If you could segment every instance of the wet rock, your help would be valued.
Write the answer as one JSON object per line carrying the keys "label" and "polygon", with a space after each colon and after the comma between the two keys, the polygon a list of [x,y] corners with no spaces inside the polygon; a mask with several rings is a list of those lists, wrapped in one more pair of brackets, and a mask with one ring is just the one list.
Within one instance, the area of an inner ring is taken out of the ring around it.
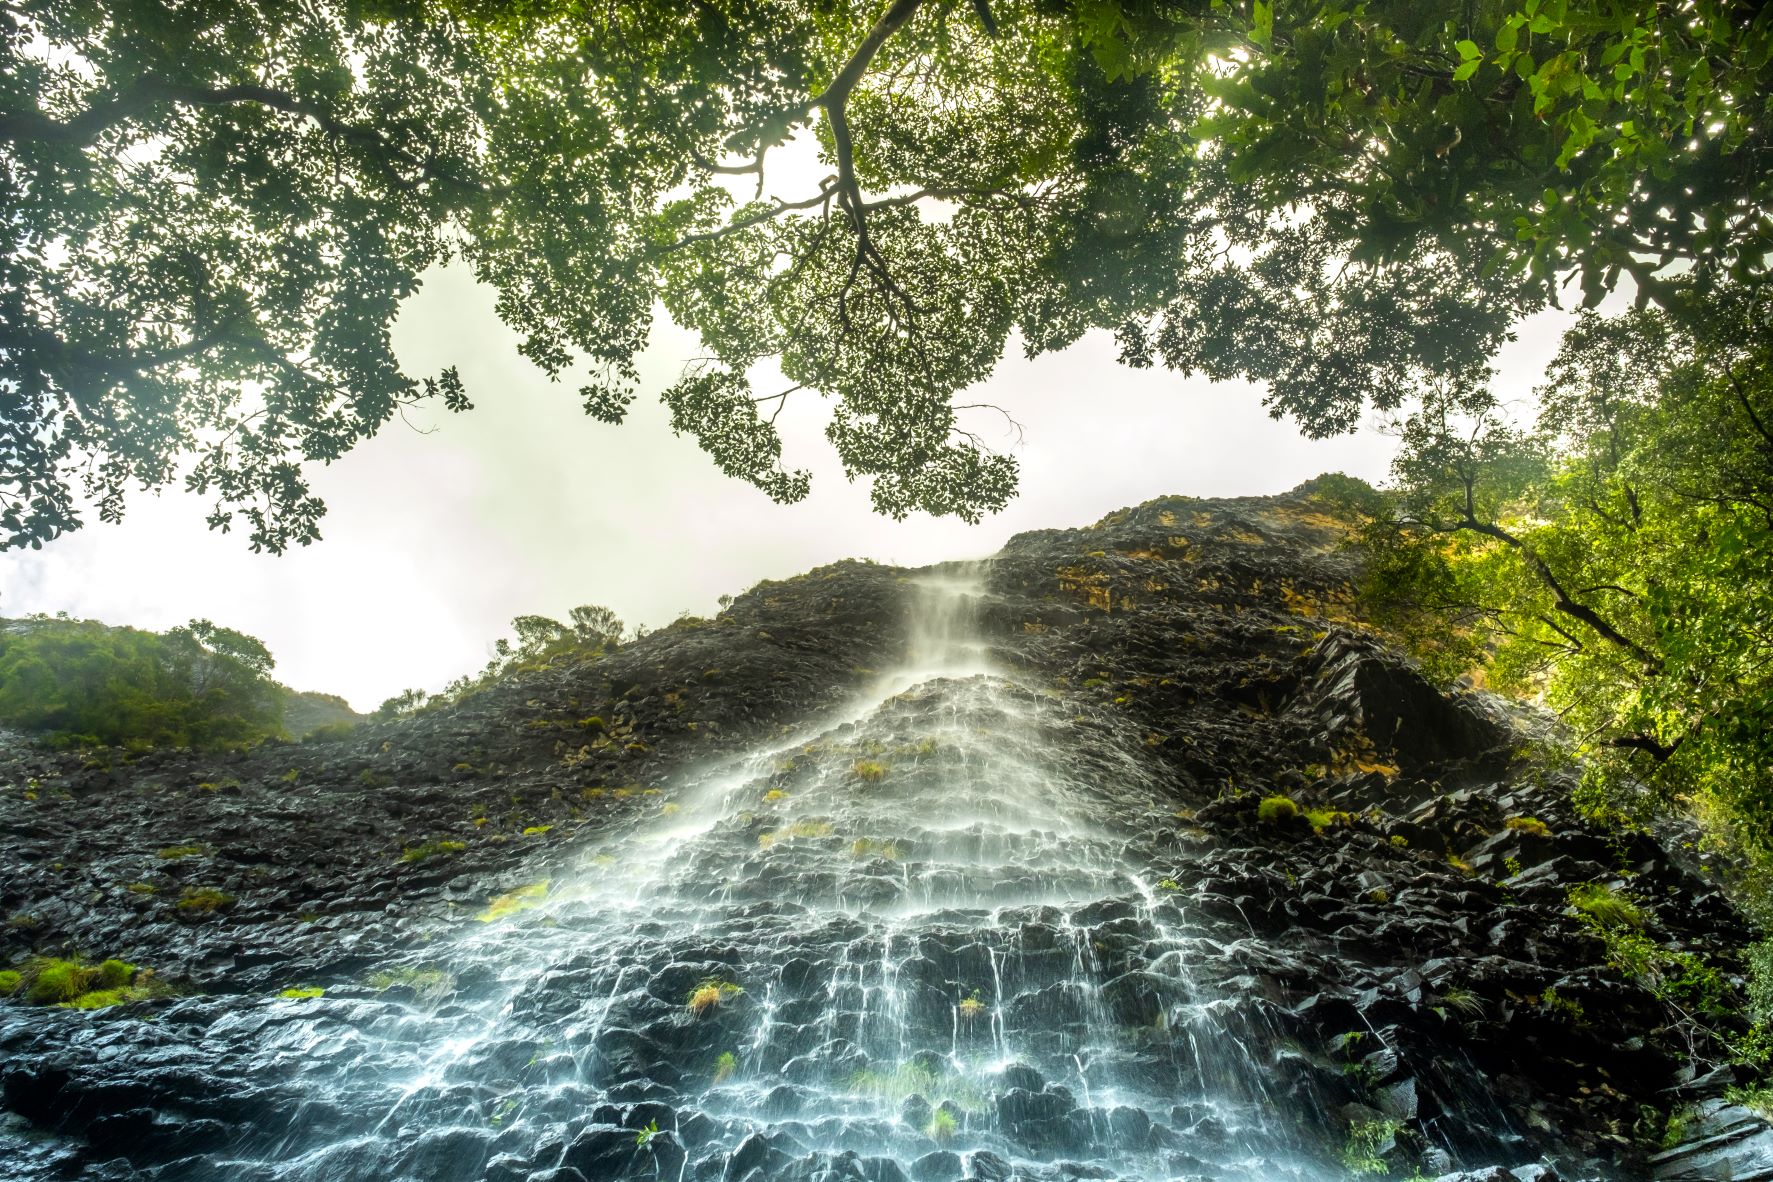
{"label": "wet rock", "polygon": [[1718,1098],[1700,1103],[1689,1112],[1684,1127],[1686,1135],[1681,1144],[1651,1157],[1652,1178],[1669,1182],[1766,1182],[1773,1179],[1773,1129],[1758,1115]]}
{"label": "wet rock", "polygon": [[948,1150],[935,1150],[915,1159],[910,1166],[909,1175],[913,1182],[954,1182],[962,1176],[964,1167],[960,1156]]}

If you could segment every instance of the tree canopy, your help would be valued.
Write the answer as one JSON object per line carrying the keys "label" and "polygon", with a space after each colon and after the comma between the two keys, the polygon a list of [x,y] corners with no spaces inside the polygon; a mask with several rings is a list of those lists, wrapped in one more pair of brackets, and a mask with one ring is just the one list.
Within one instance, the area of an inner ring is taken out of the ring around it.
{"label": "tree canopy", "polygon": [[[830,441],[881,511],[983,515],[1013,495],[1017,467],[968,430],[967,397],[1015,340],[1031,355],[1065,347],[1093,328],[1116,333],[1125,362],[1266,382],[1270,408],[1323,435],[1483,366],[1518,317],[1573,283],[1591,304],[1630,275],[1640,298],[1665,305],[1675,273],[1698,285],[1759,282],[1769,259],[1770,18],[1746,0],[1630,5],[1599,0],[1197,0],[1165,6],[1104,0],[717,0],[695,5],[588,5],[576,0],[267,0],[173,5],[162,0],[13,0],[0,6],[0,199],[9,233],[0,258],[0,545],[38,544],[80,524],[83,496],[114,521],[131,486],[182,483],[213,501],[212,526],[245,525],[255,550],[314,541],[322,512],[303,467],[336,459],[419,400],[470,407],[456,370],[409,376],[391,351],[389,325],[429,267],[458,258],[490,285],[527,358],[555,377],[576,374],[587,413],[617,423],[638,391],[637,359],[659,308],[701,336],[702,353],[662,395],[677,431],[693,436],[723,470],[786,502],[807,495],[808,475],[785,465],[774,417],[789,397],[831,398]],[[778,192],[768,161],[796,133],[814,136],[830,173],[808,192]],[[752,388],[761,362],[780,368],[786,387]]]}
{"label": "tree canopy", "polygon": [[274,662],[262,642],[202,619],[160,634],[62,618],[35,617],[5,622],[0,629],[0,723],[67,745],[104,745],[143,749],[163,745],[211,749],[247,746],[282,732],[286,690],[270,678]]}

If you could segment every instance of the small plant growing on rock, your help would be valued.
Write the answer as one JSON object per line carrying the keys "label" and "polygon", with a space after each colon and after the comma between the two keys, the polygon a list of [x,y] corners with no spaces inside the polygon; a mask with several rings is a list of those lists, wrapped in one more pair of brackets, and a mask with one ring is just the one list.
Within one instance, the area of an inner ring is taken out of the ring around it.
{"label": "small plant growing on rock", "polygon": [[743,989],[735,983],[717,978],[706,978],[687,995],[686,1007],[693,1016],[700,1018],[717,1009],[729,999],[743,993]]}
{"label": "small plant growing on rock", "polygon": [[1601,883],[1589,883],[1572,888],[1567,897],[1570,906],[1580,914],[1601,928],[1643,928],[1646,918],[1642,909],[1627,895]]}
{"label": "small plant growing on rock", "polygon": [[0,995],[23,994],[23,1000],[30,1004],[85,1010],[102,1008],[163,994],[166,990],[153,981],[152,970],[137,970],[136,966],[117,959],[108,959],[95,966],[77,959],[39,958],[28,963],[22,971],[10,970],[0,976]]}
{"label": "small plant growing on rock", "polygon": [[32,1004],[43,1005],[69,1002],[87,990],[95,971],[73,959],[45,959],[32,964],[32,979],[26,990],[26,1000]]}
{"label": "small plant growing on rock", "polygon": [[365,978],[365,984],[374,989],[382,991],[397,987],[409,988],[423,1001],[427,1002],[440,999],[454,992],[456,983],[453,975],[441,969],[432,968],[404,967],[379,971]]}
{"label": "small plant growing on rock", "polygon": [[958,1011],[962,1020],[970,1023],[982,1015],[986,1011],[986,1006],[979,996],[978,990],[974,990],[969,996],[961,1000],[958,1004]]}
{"label": "small plant growing on rock", "polygon": [[521,886],[511,891],[494,897],[486,908],[477,917],[480,922],[489,923],[532,908],[546,895],[550,880],[545,879],[538,882]]}
{"label": "small plant growing on rock", "polygon": [[299,1000],[317,998],[323,996],[325,992],[324,987],[309,987],[302,986],[296,987],[284,988],[279,995],[283,999]]}
{"label": "small plant growing on rock", "polygon": [[924,1132],[931,1140],[941,1143],[952,1139],[958,1130],[958,1124],[952,1112],[944,1108],[939,1108],[933,1112]]}
{"label": "small plant growing on rock", "polygon": [[867,783],[876,783],[882,780],[887,773],[889,765],[881,761],[869,759],[864,759],[853,762],[851,770],[856,777]]}
{"label": "small plant growing on rock", "polygon": [[213,887],[194,887],[185,890],[174,907],[181,916],[205,916],[232,906],[235,901],[234,896]]}
{"label": "small plant growing on rock", "polygon": [[153,884],[145,882],[132,882],[126,884],[126,888],[130,893],[142,895],[149,895],[157,893],[158,888]]}
{"label": "small plant growing on rock", "polygon": [[1177,891],[1181,889],[1180,885],[1175,879],[1166,877],[1157,883],[1158,889],[1166,891]]}
{"label": "small plant growing on rock", "polygon": [[1290,822],[1299,815],[1298,806],[1291,798],[1279,795],[1265,797],[1259,804],[1257,811],[1258,820],[1263,823],[1276,825]]}
{"label": "small plant growing on rock", "polygon": [[778,802],[788,799],[789,795],[787,792],[781,789],[771,789],[764,793],[762,799],[766,802]]}
{"label": "small plant growing on rock", "polygon": [[900,859],[901,852],[895,841],[883,841],[870,838],[858,838],[851,844],[851,856],[857,858],[877,857],[888,860],[896,861]]}
{"label": "small plant growing on rock", "polygon": [[1350,1126],[1347,1139],[1341,1155],[1344,1167],[1351,1173],[1359,1175],[1388,1173],[1390,1168],[1382,1156],[1394,1146],[1396,1136],[1403,1126],[1390,1118],[1354,1122]]}
{"label": "small plant growing on rock", "polygon": [[1306,810],[1304,814],[1307,821],[1318,835],[1322,835],[1330,828],[1352,823],[1356,816],[1349,812],[1325,808]]}
{"label": "small plant growing on rock", "polygon": [[1580,1002],[1562,995],[1553,987],[1545,990],[1540,999],[1540,1006],[1546,1013],[1573,1024],[1582,1024],[1585,1019],[1585,1012]]}
{"label": "small plant growing on rock", "polygon": [[1523,836],[1541,839],[1549,839],[1552,835],[1550,828],[1541,820],[1528,816],[1508,817],[1504,823],[1506,828]]}
{"label": "small plant growing on rock", "polygon": [[179,860],[189,857],[203,856],[206,850],[200,845],[178,845],[163,848],[158,851],[158,857],[165,860]]}
{"label": "small plant growing on rock", "polygon": [[713,1077],[713,1083],[719,1084],[730,1078],[737,1072],[738,1062],[736,1055],[732,1051],[722,1052],[716,1061]]}
{"label": "small plant growing on rock", "polygon": [[441,856],[456,854],[466,849],[465,842],[450,840],[434,840],[404,849],[399,860],[404,863],[415,863]]}
{"label": "small plant growing on rock", "polygon": [[646,1126],[638,1130],[636,1134],[636,1144],[639,1148],[648,1146],[653,1137],[660,1131],[657,1121],[653,1120]]}
{"label": "small plant growing on rock", "polygon": [[1467,1017],[1474,1017],[1482,1013],[1483,1007],[1482,999],[1475,992],[1462,987],[1454,986],[1442,991],[1440,998],[1440,1006],[1445,1010]]}

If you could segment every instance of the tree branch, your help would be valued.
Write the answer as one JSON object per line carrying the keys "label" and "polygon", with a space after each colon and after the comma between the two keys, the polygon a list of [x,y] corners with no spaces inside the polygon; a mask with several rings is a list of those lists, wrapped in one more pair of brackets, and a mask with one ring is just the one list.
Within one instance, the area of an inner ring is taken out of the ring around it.
{"label": "tree branch", "polygon": [[1467,515],[1455,528],[1475,532],[1502,542],[1517,551],[1540,582],[1553,593],[1555,610],[1585,624],[1610,643],[1630,653],[1653,670],[1660,670],[1662,663],[1660,659],[1619,630],[1591,607],[1573,599],[1548,565],[1529,544],[1497,525],[1479,521],[1471,514],[1468,501]]}

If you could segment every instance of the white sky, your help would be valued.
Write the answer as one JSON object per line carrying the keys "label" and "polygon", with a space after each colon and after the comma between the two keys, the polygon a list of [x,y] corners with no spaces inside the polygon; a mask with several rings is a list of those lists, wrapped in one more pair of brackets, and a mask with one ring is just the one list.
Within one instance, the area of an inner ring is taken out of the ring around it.
{"label": "white sky", "polygon": [[[1371,425],[1348,437],[1314,443],[1266,414],[1257,388],[1119,367],[1111,338],[1094,333],[1063,353],[1027,362],[1015,345],[991,379],[956,401],[997,403],[1025,428],[1019,444],[996,415],[967,420],[991,445],[1019,456],[1022,492],[1004,512],[977,525],[919,516],[897,523],[872,513],[865,484],[849,485],[823,432],[829,407],[810,390],[792,397],[780,418],[787,467],[813,471],[812,495],[797,506],[777,506],[750,486],[723,476],[691,440],[675,438],[655,397],[697,352],[693,336],[662,319],[642,360],[643,391],[620,428],[584,416],[571,378],[554,385],[516,352],[517,337],[496,318],[492,295],[460,267],[436,271],[403,310],[393,340],[406,371],[421,375],[458,365],[476,410],[456,417],[440,410],[411,416],[424,435],[399,421],[310,479],[329,507],[319,544],[278,557],[251,554],[242,533],[213,534],[204,523],[208,505],[177,490],[134,496],[122,525],[91,524],[37,551],[0,553],[0,616],[54,611],[157,631],[201,617],[259,636],[276,656],[278,679],[297,688],[341,693],[362,711],[409,686],[432,690],[481,666],[515,614],[563,616],[577,603],[604,603],[631,625],[662,626],[683,613],[713,614],[718,596],[849,556],[907,565],[991,554],[1018,531],[1087,524],[1116,509],[1170,493],[1206,496],[1278,493],[1327,470],[1382,480],[1394,445]],[[1553,312],[1530,321],[1499,360],[1499,390],[1526,393],[1537,381],[1568,319]],[[803,197],[828,169],[807,135],[771,154],[769,196]],[[732,178],[734,195],[748,199],[747,178]]]}
{"label": "white sky", "polygon": [[[1257,389],[1119,367],[1107,337],[1094,334],[1064,353],[1029,362],[1013,351],[988,383],[965,400],[996,402],[1022,422],[1026,441],[987,440],[1020,456],[1023,491],[1007,510],[977,526],[919,516],[898,524],[871,513],[865,486],[847,484],[823,432],[827,406],[807,392],[782,415],[788,463],[814,471],[813,495],[797,506],[781,506],[719,472],[691,441],[672,437],[664,408],[643,394],[621,428],[596,423],[581,413],[571,380],[553,385],[515,352],[516,337],[494,316],[491,293],[454,269],[436,273],[403,312],[394,340],[409,373],[458,364],[477,410],[461,416],[429,414],[430,435],[395,424],[336,464],[311,473],[329,508],[319,544],[278,557],[251,554],[242,535],[209,532],[203,502],[177,491],[135,497],[121,526],[90,525],[35,552],[0,554],[0,615],[53,612],[158,630],[203,616],[262,638],[277,658],[279,678],[298,688],[341,693],[364,711],[409,685],[432,689],[485,663],[492,642],[518,613],[563,616],[575,603],[605,603],[631,624],[664,625],[682,613],[713,614],[717,596],[848,556],[907,565],[990,554],[1016,531],[1087,524],[1112,510],[1165,494],[1236,495],[1279,492],[1325,470],[1383,479],[1393,442],[1370,427],[1342,439],[1313,443],[1265,414]],[[1501,360],[1503,388],[1529,389],[1551,355],[1564,320],[1554,314],[1529,323]],[[695,351],[693,338],[665,322],[644,359],[645,390],[661,390]]]}

